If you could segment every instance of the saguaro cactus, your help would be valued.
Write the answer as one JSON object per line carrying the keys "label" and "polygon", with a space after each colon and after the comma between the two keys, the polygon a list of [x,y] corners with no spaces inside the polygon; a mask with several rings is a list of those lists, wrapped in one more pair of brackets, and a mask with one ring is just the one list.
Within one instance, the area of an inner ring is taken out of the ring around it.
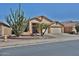
{"label": "saguaro cactus", "polygon": [[16,36],[20,36],[23,31],[24,33],[25,27],[26,29],[27,23],[25,16],[24,18],[24,13],[19,4],[19,8],[17,10],[13,12],[13,10],[11,8],[10,11],[11,13],[6,17],[7,21],[7,22],[12,29],[12,30]]}

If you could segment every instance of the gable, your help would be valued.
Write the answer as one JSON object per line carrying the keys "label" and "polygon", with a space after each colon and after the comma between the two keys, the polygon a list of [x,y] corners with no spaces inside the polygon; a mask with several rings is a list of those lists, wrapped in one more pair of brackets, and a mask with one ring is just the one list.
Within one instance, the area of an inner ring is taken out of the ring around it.
{"label": "gable", "polygon": [[48,20],[44,18],[43,18],[41,22],[41,23],[45,23],[50,24],[53,23]]}
{"label": "gable", "polygon": [[38,23],[40,22],[36,19],[31,20],[32,23]]}
{"label": "gable", "polygon": [[31,22],[38,22],[42,23],[51,24],[53,23],[53,21],[44,16],[39,16],[34,18],[33,19],[32,17]]}

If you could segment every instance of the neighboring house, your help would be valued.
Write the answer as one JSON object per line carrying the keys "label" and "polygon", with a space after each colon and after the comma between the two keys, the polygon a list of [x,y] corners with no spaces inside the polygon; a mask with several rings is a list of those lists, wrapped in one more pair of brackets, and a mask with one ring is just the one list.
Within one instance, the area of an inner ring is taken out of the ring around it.
{"label": "neighboring house", "polygon": [[0,36],[9,35],[11,35],[11,31],[12,32],[10,27],[6,24],[2,22],[0,22]]}
{"label": "neighboring house", "polygon": [[29,20],[29,27],[28,31],[23,32],[22,35],[30,35],[34,33],[40,33],[40,29],[39,29],[35,26],[40,23],[44,23],[49,25],[47,30],[46,33],[56,33],[54,32],[59,33],[63,32],[63,30],[64,26],[61,24],[53,21],[44,16],[37,16],[39,17],[35,17]]}
{"label": "neighboring house", "polygon": [[64,32],[67,33],[72,33],[72,32],[76,33],[75,25],[78,23],[71,21],[67,21],[69,22],[65,22],[63,23],[64,27]]}

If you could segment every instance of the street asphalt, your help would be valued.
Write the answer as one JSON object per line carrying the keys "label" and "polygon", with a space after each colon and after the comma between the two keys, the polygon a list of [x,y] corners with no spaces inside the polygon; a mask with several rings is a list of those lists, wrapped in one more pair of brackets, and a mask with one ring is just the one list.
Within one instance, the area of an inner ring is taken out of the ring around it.
{"label": "street asphalt", "polygon": [[38,44],[36,45],[24,46],[19,47],[7,48],[0,49],[0,56],[79,56],[79,40],[73,40],[69,41],[61,42],[52,43]]}

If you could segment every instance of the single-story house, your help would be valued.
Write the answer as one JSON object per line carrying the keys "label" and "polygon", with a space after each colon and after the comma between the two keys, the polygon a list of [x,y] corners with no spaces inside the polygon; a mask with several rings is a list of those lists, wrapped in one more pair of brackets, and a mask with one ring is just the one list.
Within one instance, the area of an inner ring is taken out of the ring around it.
{"label": "single-story house", "polygon": [[62,24],[58,22],[53,21],[44,16],[36,16],[38,17],[31,18],[29,21],[29,29],[21,34],[24,35],[30,35],[34,33],[40,33],[40,31],[35,25],[39,24],[40,23],[44,23],[48,25],[48,29],[47,29],[46,33],[60,33],[64,32],[64,28],[63,24]]}
{"label": "single-story house", "polygon": [[0,22],[0,36],[9,35],[11,35],[11,31],[12,32],[10,27],[6,24],[2,22]]}
{"label": "single-story house", "polygon": [[76,33],[75,25],[78,23],[71,21],[67,21],[69,22],[65,22],[63,23],[64,27],[64,32],[67,33],[72,33],[72,32]]}

